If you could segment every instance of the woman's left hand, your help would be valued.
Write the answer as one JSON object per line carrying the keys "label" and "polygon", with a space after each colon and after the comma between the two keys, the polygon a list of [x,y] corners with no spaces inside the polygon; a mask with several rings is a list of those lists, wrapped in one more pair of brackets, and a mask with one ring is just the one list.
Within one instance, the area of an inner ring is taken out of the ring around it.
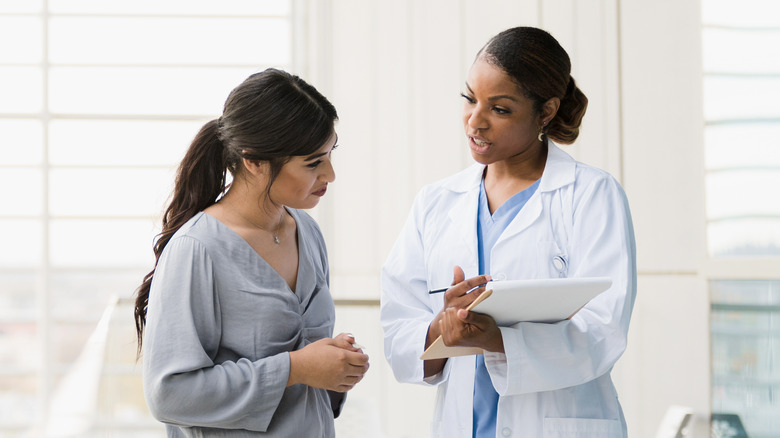
{"label": "woman's left hand", "polygon": [[501,332],[493,318],[487,315],[451,307],[443,311],[439,322],[441,334],[446,346],[462,346],[477,347],[492,352],[504,353],[503,339]]}
{"label": "woman's left hand", "polygon": [[364,347],[358,345],[354,336],[350,333],[341,333],[334,338],[338,342],[341,347],[350,351],[358,352],[364,355],[363,349]]}

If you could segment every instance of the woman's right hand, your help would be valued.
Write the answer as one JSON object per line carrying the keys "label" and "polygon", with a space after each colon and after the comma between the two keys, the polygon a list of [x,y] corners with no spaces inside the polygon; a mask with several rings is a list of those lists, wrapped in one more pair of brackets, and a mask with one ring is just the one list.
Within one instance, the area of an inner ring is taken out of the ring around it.
{"label": "woman's right hand", "polygon": [[304,384],[314,387],[339,392],[347,392],[360,382],[369,367],[369,357],[360,350],[353,347],[354,339],[348,336],[340,335],[335,338],[324,338],[310,344],[299,350],[290,352],[290,374],[287,385]]}
{"label": "woman's right hand", "polygon": [[[425,348],[428,348],[441,334],[441,321],[448,308],[461,309],[467,308],[485,289],[485,285],[490,279],[490,275],[482,275],[466,279],[463,270],[458,266],[454,266],[452,286],[444,294],[444,303],[443,307],[433,320],[429,326],[426,338]],[[424,376],[427,377],[437,374],[442,371],[447,359],[424,360]]]}
{"label": "woman's right hand", "polygon": [[426,349],[440,334],[439,325],[445,311],[450,308],[459,309],[466,309],[479,295],[485,291],[485,285],[490,279],[490,275],[481,275],[467,279],[465,279],[465,274],[460,266],[455,266],[453,272],[453,279],[452,286],[444,294],[444,303],[443,307],[429,326],[428,337],[426,344]]}
{"label": "woman's right hand", "polygon": [[453,279],[452,286],[444,294],[444,303],[443,310],[449,308],[464,309],[468,307],[481,293],[485,291],[485,285],[490,279],[490,275],[481,275],[467,279],[465,279],[465,274],[460,266],[455,266],[453,272]]}

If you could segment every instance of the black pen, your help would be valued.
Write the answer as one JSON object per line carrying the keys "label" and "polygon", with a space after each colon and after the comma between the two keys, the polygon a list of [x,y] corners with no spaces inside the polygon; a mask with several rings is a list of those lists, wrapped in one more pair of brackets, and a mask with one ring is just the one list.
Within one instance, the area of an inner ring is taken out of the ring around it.
{"label": "black pen", "polygon": [[[441,293],[446,291],[450,288],[454,286],[453,284],[452,286],[438,289],[432,290],[431,290],[427,293],[432,294]],[[486,285],[487,284],[482,284],[480,285],[475,287],[468,291],[466,292],[468,293],[480,287],[482,287]]]}

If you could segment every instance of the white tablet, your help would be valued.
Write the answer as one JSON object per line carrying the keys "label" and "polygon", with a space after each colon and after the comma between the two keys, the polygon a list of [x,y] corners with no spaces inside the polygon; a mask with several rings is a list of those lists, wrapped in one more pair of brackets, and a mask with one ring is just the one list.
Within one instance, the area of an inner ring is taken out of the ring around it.
{"label": "white tablet", "polygon": [[[484,292],[469,306],[468,310],[489,315],[494,318],[498,326],[510,326],[520,322],[554,323],[570,318],[593,298],[610,287],[612,283],[611,279],[606,277],[591,277],[589,278],[570,278],[494,281],[488,283]],[[467,355],[482,354],[482,349],[474,347],[446,346],[440,335],[419,358],[425,360]]]}
{"label": "white tablet", "polygon": [[475,312],[488,314],[494,318],[498,326],[510,326],[519,322],[555,322],[569,318],[593,298],[610,287],[612,283],[611,279],[606,277],[591,277],[587,278],[568,278],[492,281],[487,284],[486,290],[492,290],[491,296],[470,309]]}

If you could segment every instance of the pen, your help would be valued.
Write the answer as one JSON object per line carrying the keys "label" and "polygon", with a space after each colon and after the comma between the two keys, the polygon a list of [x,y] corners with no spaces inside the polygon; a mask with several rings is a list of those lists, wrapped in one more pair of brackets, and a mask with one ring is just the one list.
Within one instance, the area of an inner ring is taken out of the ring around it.
{"label": "pen", "polygon": [[[448,286],[450,287],[441,288],[439,289],[431,290],[427,293],[431,294],[435,294],[444,292],[454,286]],[[473,291],[473,290],[486,285],[487,284],[484,284],[477,286],[467,292],[467,293]]]}

